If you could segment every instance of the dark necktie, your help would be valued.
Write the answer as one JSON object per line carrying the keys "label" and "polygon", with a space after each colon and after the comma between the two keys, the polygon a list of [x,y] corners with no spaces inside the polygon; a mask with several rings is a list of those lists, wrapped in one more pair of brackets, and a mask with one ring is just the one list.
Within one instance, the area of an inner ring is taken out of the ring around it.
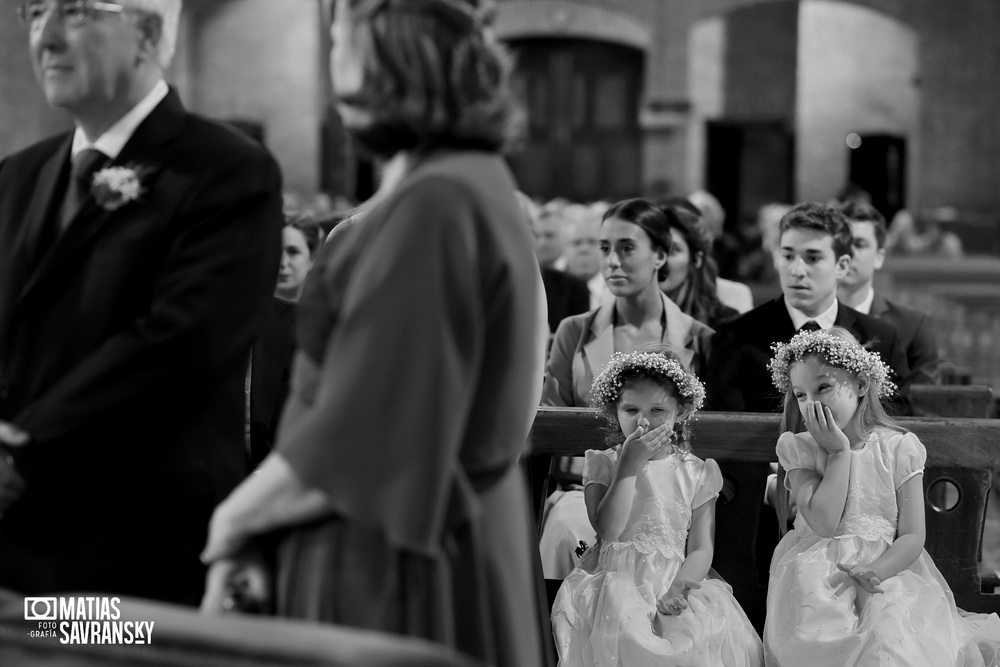
{"label": "dark necktie", "polygon": [[73,160],[71,176],[61,211],[58,234],[63,232],[88,199],[94,174],[105,165],[108,159],[105,154],[95,148],[85,148],[76,155]]}
{"label": "dark necktie", "polygon": [[808,331],[817,331],[821,329],[820,325],[814,320],[807,320],[798,330],[799,332]]}
{"label": "dark necktie", "polygon": [[82,206],[89,194],[93,174],[107,162],[107,156],[93,148],[82,149],[74,158],[69,181],[57,216],[47,221],[42,225],[38,235],[32,261],[35,266],[39,265]]}

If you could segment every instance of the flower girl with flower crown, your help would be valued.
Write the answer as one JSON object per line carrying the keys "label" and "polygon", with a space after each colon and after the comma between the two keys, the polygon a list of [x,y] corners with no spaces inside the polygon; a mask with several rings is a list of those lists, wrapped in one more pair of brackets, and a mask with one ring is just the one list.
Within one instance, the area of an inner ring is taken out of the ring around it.
{"label": "flower girl with flower crown", "polygon": [[578,566],[566,577],[553,604],[552,621],[561,665],[609,667],[655,665],[719,667],[754,667],[762,664],[762,643],[725,582],[706,578],[713,558],[715,501],[723,482],[717,462],[699,459],[690,452],[686,424],[705,399],[702,383],[667,353],[640,351],[626,354],[616,353],[592,386],[593,401],[609,427],[611,449],[587,451],[584,472],[585,502],[600,541],[584,554]]}
{"label": "flower girl with flower crown", "polygon": [[787,473],[786,486],[798,511],[794,527],[777,546],[771,564],[764,638],[767,664],[782,667],[841,667],[845,666],[968,667],[999,664],[1000,620],[995,614],[968,614],[958,611],[948,585],[923,547],[925,534],[922,476],[926,452],[917,437],[893,424],[878,401],[894,392],[888,369],[877,354],[866,350],[844,329],[798,333],[789,343],[776,345],[770,367],[774,384],[785,393],[783,433],[777,443],[777,457]]}

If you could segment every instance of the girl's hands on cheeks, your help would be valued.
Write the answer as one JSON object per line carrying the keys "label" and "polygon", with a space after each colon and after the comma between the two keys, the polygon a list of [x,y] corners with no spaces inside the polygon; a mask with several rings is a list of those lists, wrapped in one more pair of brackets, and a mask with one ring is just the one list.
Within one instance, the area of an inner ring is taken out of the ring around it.
{"label": "girl's hands on cheeks", "polygon": [[818,445],[831,454],[838,453],[850,450],[850,443],[847,437],[836,423],[834,416],[831,410],[819,401],[815,401],[807,404],[803,411],[803,415],[806,427]]}
{"label": "girl's hands on cheeks", "polygon": [[644,418],[639,421],[637,429],[627,436],[622,448],[622,460],[635,464],[643,463],[653,457],[661,448],[669,443],[671,434],[667,422],[648,431],[649,422]]}

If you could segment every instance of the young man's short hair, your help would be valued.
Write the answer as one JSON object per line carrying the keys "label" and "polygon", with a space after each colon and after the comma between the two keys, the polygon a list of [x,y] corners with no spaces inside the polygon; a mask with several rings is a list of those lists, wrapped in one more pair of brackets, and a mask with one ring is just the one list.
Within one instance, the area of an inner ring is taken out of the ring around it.
{"label": "young man's short hair", "polygon": [[846,255],[853,258],[853,237],[850,225],[842,212],[837,208],[828,205],[816,203],[800,203],[789,210],[781,219],[779,223],[779,237],[790,229],[808,229],[828,234],[832,237],[832,247],[836,258]]}

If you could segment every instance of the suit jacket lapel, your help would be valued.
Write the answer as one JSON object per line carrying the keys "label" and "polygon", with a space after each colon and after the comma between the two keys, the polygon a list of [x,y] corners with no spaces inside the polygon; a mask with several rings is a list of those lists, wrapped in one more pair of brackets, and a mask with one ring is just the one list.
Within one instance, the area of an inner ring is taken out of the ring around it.
{"label": "suit jacket lapel", "polygon": [[884,298],[876,291],[874,294],[873,300],[870,309],[869,314],[875,317],[883,318],[888,310],[888,304]]}
{"label": "suit jacket lapel", "polygon": [[[147,191],[160,168],[155,159],[164,145],[176,137],[182,128],[185,111],[175,90],[171,89],[166,97],[138,127],[111,166],[135,166],[145,172],[141,182]],[[91,197],[76,214],[59,240],[32,274],[21,293],[19,301],[23,301],[37,285],[62,271],[70,269],[73,256],[85,250],[107,225],[109,221],[121,215],[128,215],[131,207],[141,205],[141,201],[127,204],[116,211],[104,209]],[[68,142],[65,155],[68,162]]]}
{"label": "suit jacket lapel", "polygon": [[73,134],[69,134],[59,147],[44,164],[39,172],[32,198],[25,217],[20,246],[26,251],[19,254],[21,259],[37,269],[37,261],[41,255],[52,249],[43,248],[43,230],[46,225],[54,223],[53,216],[57,215],[63,198],[62,194],[69,176],[70,149]]}
{"label": "suit jacket lapel", "polygon": [[[611,300],[602,304],[592,321],[590,329],[591,338],[584,346],[584,351],[592,373],[596,377],[608,362],[614,352],[614,337],[613,317],[615,302]],[[691,347],[691,337],[692,318],[684,313],[669,299],[661,293],[666,322],[661,341],[670,346],[684,365],[689,368],[694,357],[694,351]]]}
{"label": "suit jacket lapel", "polygon": [[593,376],[596,377],[609,361],[614,351],[613,326],[613,314],[616,303],[612,302],[602,304],[592,321],[590,330],[591,338],[584,346],[585,355]]}
{"label": "suit jacket lapel", "polygon": [[869,332],[861,329],[856,316],[857,312],[838,301],[838,307],[835,325],[845,328],[855,336],[864,347],[869,342],[864,339]]}
{"label": "suit jacket lapel", "polygon": [[661,342],[668,344],[673,350],[686,368],[690,369],[694,355],[694,351],[691,346],[692,338],[691,331],[693,319],[682,311],[674,302],[661,292],[661,298],[664,306],[665,324]]}
{"label": "suit jacket lapel", "polygon": [[[774,328],[769,331],[761,331],[768,340],[765,349],[769,351],[771,342],[788,342],[797,332],[786,305],[783,296],[779,296],[767,304],[764,304],[769,308],[768,317]],[[840,309],[838,309],[838,319],[839,317]]]}

